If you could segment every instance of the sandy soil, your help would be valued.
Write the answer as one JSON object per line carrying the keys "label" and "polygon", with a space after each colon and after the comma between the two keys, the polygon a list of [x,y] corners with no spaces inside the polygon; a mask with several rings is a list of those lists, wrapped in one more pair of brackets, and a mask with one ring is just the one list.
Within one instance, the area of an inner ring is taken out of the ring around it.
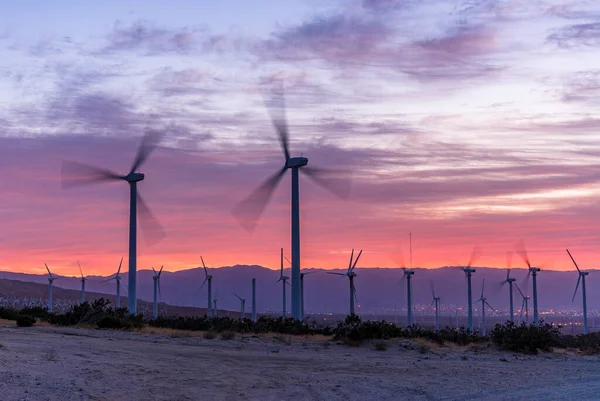
{"label": "sandy soil", "polygon": [[498,352],[492,349],[454,347],[432,348],[423,354],[418,345],[405,340],[389,342],[387,351],[378,351],[371,345],[353,348],[320,339],[257,337],[237,337],[233,340],[205,339],[197,334],[163,331],[159,334],[106,331],[75,328],[40,327],[18,328],[13,324],[0,324],[0,399],[5,400],[293,400],[504,400],[583,400],[600,399],[600,358],[596,356],[580,356],[565,352],[532,356]]}

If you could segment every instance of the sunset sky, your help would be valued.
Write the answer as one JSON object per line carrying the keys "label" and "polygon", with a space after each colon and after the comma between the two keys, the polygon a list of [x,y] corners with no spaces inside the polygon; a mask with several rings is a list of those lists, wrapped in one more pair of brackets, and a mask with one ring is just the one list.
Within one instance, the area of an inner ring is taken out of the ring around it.
{"label": "sunset sky", "polygon": [[523,237],[532,261],[553,269],[573,269],[564,249],[568,247],[583,267],[594,268],[600,235],[600,1],[491,0],[451,1],[335,0],[113,1],[91,2],[26,0],[4,3],[0,15],[0,172],[2,176],[0,270],[43,273],[45,261],[59,274],[76,274],[79,258],[86,274],[111,274],[127,251],[129,191],[125,181],[69,190],[61,190],[61,161],[67,158],[127,173],[144,130],[148,125],[165,130],[168,136],[143,167],[146,178],[138,187],[168,236],[149,247],[140,231],[138,268],[162,265],[171,271],[197,267],[202,254],[208,265],[258,264],[277,269],[280,246],[290,253],[290,174],[285,176],[254,233],[245,232],[232,215],[231,209],[285,162],[261,95],[261,83],[285,80],[292,154],[308,156],[310,166],[350,169],[354,175],[349,200],[340,200],[304,177],[300,178],[302,267],[343,268],[352,247],[364,250],[359,267],[398,266],[402,252],[408,265],[408,233],[413,232],[413,264],[424,268],[467,263],[474,244],[481,246],[481,257],[475,265],[505,267],[506,253]]}

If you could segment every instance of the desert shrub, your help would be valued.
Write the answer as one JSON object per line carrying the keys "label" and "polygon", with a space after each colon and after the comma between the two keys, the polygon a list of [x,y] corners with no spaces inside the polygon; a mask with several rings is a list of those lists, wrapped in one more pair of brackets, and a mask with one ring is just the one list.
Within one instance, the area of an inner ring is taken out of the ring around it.
{"label": "desert shrub", "polygon": [[0,307],[0,319],[11,320],[16,320],[22,315],[17,310],[10,308],[8,308]]}
{"label": "desert shrub", "polygon": [[21,315],[16,318],[16,322],[17,326],[22,327],[29,327],[33,326],[36,322],[36,318],[26,315]]}
{"label": "desert shrub", "polygon": [[566,348],[576,348],[582,351],[584,354],[589,355],[595,354],[600,352],[600,332],[596,332],[583,335],[585,334],[577,335],[567,335],[561,336],[555,339],[553,346],[557,347]]}
{"label": "desert shrub", "polygon": [[517,352],[532,354],[536,354],[538,350],[549,351],[551,346],[559,341],[560,334],[558,329],[549,324],[541,322],[538,324],[532,324],[528,325],[524,323],[517,325],[513,322],[508,322],[504,324],[496,324],[490,335],[492,342],[501,349]]}
{"label": "desert shrub", "polygon": [[39,307],[29,307],[19,310],[20,314],[24,315],[28,315],[36,318],[43,321],[48,321],[51,319],[52,313],[48,312],[49,311],[45,308]]}
{"label": "desert shrub", "polygon": [[217,334],[213,331],[206,331],[205,333],[204,331],[203,337],[204,339],[208,339],[208,340],[216,338]]}
{"label": "desert shrub", "polygon": [[98,328],[103,329],[118,329],[127,330],[136,328],[140,328],[144,325],[138,321],[135,317],[122,317],[114,315],[106,315],[98,320],[97,324]]}
{"label": "desert shrub", "polygon": [[223,331],[220,336],[221,340],[231,340],[235,338],[236,333],[232,331]]}

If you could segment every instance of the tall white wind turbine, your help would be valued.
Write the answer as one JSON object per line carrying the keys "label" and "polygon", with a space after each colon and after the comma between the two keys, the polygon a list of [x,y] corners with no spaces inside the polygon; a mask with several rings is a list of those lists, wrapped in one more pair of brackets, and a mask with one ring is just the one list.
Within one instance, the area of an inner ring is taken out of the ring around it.
{"label": "tall white wind turbine", "polygon": [[153,319],[157,319],[158,315],[158,305],[157,294],[160,298],[161,297],[161,293],[160,280],[163,269],[164,266],[161,266],[160,270],[157,272],[152,266],[153,274]]}
{"label": "tall white wind turbine", "polygon": [[121,279],[120,272],[122,265],[123,257],[122,257],[116,273],[114,276],[102,281],[103,282],[107,282],[113,280],[117,281],[116,282],[116,300],[115,304],[116,308],[120,308],[120,300],[121,296],[120,295]]}
{"label": "tall white wind turbine", "polygon": [[345,198],[349,195],[350,183],[348,177],[351,172],[344,170],[330,170],[307,167],[308,159],[304,157],[291,157],[289,150],[289,136],[287,122],[285,115],[285,108],[283,86],[280,81],[274,89],[268,106],[273,124],[279,136],[279,139],[285,158],[284,166],[262,184],[247,198],[234,208],[233,213],[243,227],[249,231],[254,229],[272,194],[288,169],[292,171],[291,208],[292,267],[291,271],[292,303],[292,317],[297,320],[301,320],[300,264],[301,260],[300,251],[300,216],[299,179],[299,171],[301,171],[309,178],[319,185],[340,197]]}
{"label": "tall white wind turbine", "polygon": [[344,277],[348,277],[349,281],[350,289],[350,311],[349,316],[355,316],[355,304],[358,304],[354,283],[354,279],[357,275],[354,270],[362,253],[361,249],[356,259],[353,259],[354,249],[352,249],[350,260],[347,272],[346,273],[330,272],[326,273],[331,274],[338,275]]}
{"label": "tall white wind turbine", "polygon": [[137,190],[137,183],[145,179],[145,175],[138,170],[159,143],[163,135],[157,131],[148,130],[142,139],[138,152],[130,169],[126,175],[121,175],[109,170],[75,162],[64,161],[62,168],[63,177],[62,182],[63,188],[112,181],[125,181],[129,184],[130,192],[129,236],[128,313],[137,314],[137,285],[136,276],[137,270],[136,266],[137,256],[137,223],[138,209],[142,218],[140,222],[145,226],[146,235],[152,235],[154,240],[159,240],[164,236],[164,232]]}
{"label": "tall white wind turbine", "polygon": [[85,301],[85,285],[86,279],[83,274],[81,266],[79,260],[77,260],[81,276],[81,301],[79,302],[84,303]]}
{"label": "tall white wind turbine", "polygon": [[486,320],[486,306],[495,311],[495,309],[488,303],[486,297],[485,299],[484,293],[485,279],[483,279],[482,283],[481,298],[474,302],[481,302],[481,324],[482,326],[481,331],[483,336],[486,336],[487,331]]}
{"label": "tall white wind turbine", "polygon": [[589,275],[590,271],[584,271],[580,270],[576,262],[571,254],[567,248],[566,250],[568,254],[576,268],[579,276],[577,282],[573,296],[572,302],[574,300],[581,281],[582,287],[583,313],[584,323],[584,334],[588,334],[588,328],[587,305],[586,280],[586,276]]}
{"label": "tall white wind turbine", "polygon": [[52,313],[53,311],[53,298],[52,294],[53,284],[54,280],[58,278],[58,277],[53,275],[50,270],[47,264],[45,264],[49,277],[48,278],[49,289],[48,290],[48,297],[47,306],[48,312]]}

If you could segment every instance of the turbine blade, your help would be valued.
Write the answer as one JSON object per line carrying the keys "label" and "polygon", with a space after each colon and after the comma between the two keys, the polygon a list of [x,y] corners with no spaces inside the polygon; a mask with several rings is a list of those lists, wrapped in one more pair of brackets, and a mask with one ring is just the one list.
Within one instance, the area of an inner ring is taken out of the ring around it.
{"label": "turbine blade", "polygon": [[119,180],[123,180],[126,178],[109,170],[77,162],[64,160],[62,163],[61,180],[61,185],[63,189],[103,182]]}
{"label": "turbine blade", "polygon": [[79,260],[77,260],[79,268],[81,275],[82,278],[84,278],[81,266]]}
{"label": "turbine blade", "polygon": [[201,258],[202,264],[204,269],[205,275],[208,279],[208,276],[207,267],[206,267],[202,256],[200,256]]}
{"label": "turbine blade", "polygon": [[474,262],[479,258],[481,253],[480,249],[478,245],[475,245],[472,252],[469,262],[467,266],[467,267],[471,267]]}
{"label": "turbine blade", "polygon": [[53,276],[47,264],[45,262],[45,266],[50,277],[54,277]]}
{"label": "turbine blade", "polygon": [[491,306],[486,300],[485,303],[491,310],[496,311],[496,309]]}
{"label": "turbine blade", "polygon": [[235,296],[241,301],[242,301],[242,298],[236,294],[234,293]]}
{"label": "turbine blade", "polygon": [[163,268],[164,267],[162,264],[161,267],[158,273],[159,278],[161,274],[163,270]]}
{"label": "turbine blade", "polygon": [[264,211],[274,191],[287,169],[287,166],[284,165],[282,169],[270,177],[245,199],[237,205],[236,205],[232,211],[233,214],[243,228],[250,232],[253,231],[260,217]]}
{"label": "turbine blade", "polygon": [[290,267],[292,263],[291,262],[288,258],[284,256],[284,259],[289,263]]}
{"label": "turbine blade", "polygon": [[524,296],[522,303],[522,305],[520,313],[520,317],[522,318],[524,312],[525,304],[525,298]]}
{"label": "turbine blade", "polygon": [[160,279],[157,279],[158,294],[158,298],[161,299],[162,299],[161,292],[161,286]]}
{"label": "turbine blade", "polygon": [[361,249],[357,257],[354,262],[353,266],[352,267],[352,271],[353,271],[357,264],[363,251]]}
{"label": "turbine blade", "polygon": [[345,276],[345,274],[337,272],[325,272],[328,274],[338,275],[341,276]]}
{"label": "turbine blade", "polygon": [[[513,251],[508,251],[506,252],[507,260],[507,269],[509,272],[512,266]],[[508,274],[507,277],[508,279]]]}
{"label": "turbine blade", "polygon": [[430,286],[433,299],[434,298],[435,298],[434,286],[433,281],[430,281]]}
{"label": "turbine blade", "polygon": [[515,282],[514,284],[515,286],[523,298],[525,298],[525,296],[519,287]]}
{"label": "turbine blade", "polygon": [[135,172],[145,162],[148,157],[161,141],[164,134],[163,132],[152,129],[148,129],[144,135],[140,143],[136,157],[133,163],[129,173]]}
{"label": "turbine blade", "polygon": [[285,110],[285,101],[284,90],[282,81],[278,81],[274,83],[274,87],[268,92],[268,99],[266,96],[264,100],[273,124],[278,134],[280,143],[287,163],[290,158],[289,147],[289,134]]}
{"label": "turbine blade", "polygon": [[139,191],[138,191],[137,195],[138,217],[143,230],[146,241],[150,246],[158,242],[165,237],[165,233],[161,225],[156,219],[144,200]]}
{"label": "turbine blade", "polygon": [[354,300],[357,305],[359,304],[357,296],[357,293],[353,282],[352,286],[352,290],[354,295]]}
{"label": "turbine blade", "polygon": [[122,257],[118,268],[117,275],[119,275],[122,265],[123,259],[123,257]]}
{"label": "turbine blade", "polygon": [[578,266],[572,255],[570,253],[568,249],[566,249],[566,250],[568,254],[575,266],[578,272],[581,273],[581,271]]}
{"label": "turbine blade", "polygon": [[280,277],[283,277],[283,261],[284,257],[283,252],[283,248],[281,248],[280,251]]}
{"label": "turbine blade", "polygon": [[154,268],[153,266],[152,269],[155,277],[157,274],[157,273],[155,269]]}
{"label": "turbine blade", "polygon": [[483,279],[482,284],[481,298],[483,299],[484,295],[484,289],[485,283],[485,279]]}
{"label": "turbine blade", "polygon": [[101,283],[107,282],[112,280],[116,278],[115,277],[111,277],[106,279],[101,281]]}
{"label": "turbine blade", "polygon": [[208,281],[208,278],[206,278],[201,285],[198,291],[197,292],[198,295],[202,289],[207,281]]}
{"label": "turbine blade", "polygon": [[353,261],[354,247],[351,252],[351,255],[348,268],[348,272],[350,271],[352,264]]}
{"label": "turbine blade", "polygon": [[317,184],[340,198],[347,199],[350,193],[351,187],[351,172],[349,171],[329,169],[317,168],[310,166],[305,166],[299,170],[305,174]]}
{"label": "turbine blade", "polygon": [[291,287],[291,284],[286,280],[284,280],[284,284],[286,284]]}
{"label": "turbine blade", "polygon": [[521,239],[516,245],[516,251],[519,255],[526,263],[528,267],[531,267],[530,261],[525,247],[523,239]]}
{"label": "turbine blade", "polygon": [[578,288],[581,280],[581,275],[579,275],[576,286],[573,296],[572,301],[573,302],[577,293]]}

